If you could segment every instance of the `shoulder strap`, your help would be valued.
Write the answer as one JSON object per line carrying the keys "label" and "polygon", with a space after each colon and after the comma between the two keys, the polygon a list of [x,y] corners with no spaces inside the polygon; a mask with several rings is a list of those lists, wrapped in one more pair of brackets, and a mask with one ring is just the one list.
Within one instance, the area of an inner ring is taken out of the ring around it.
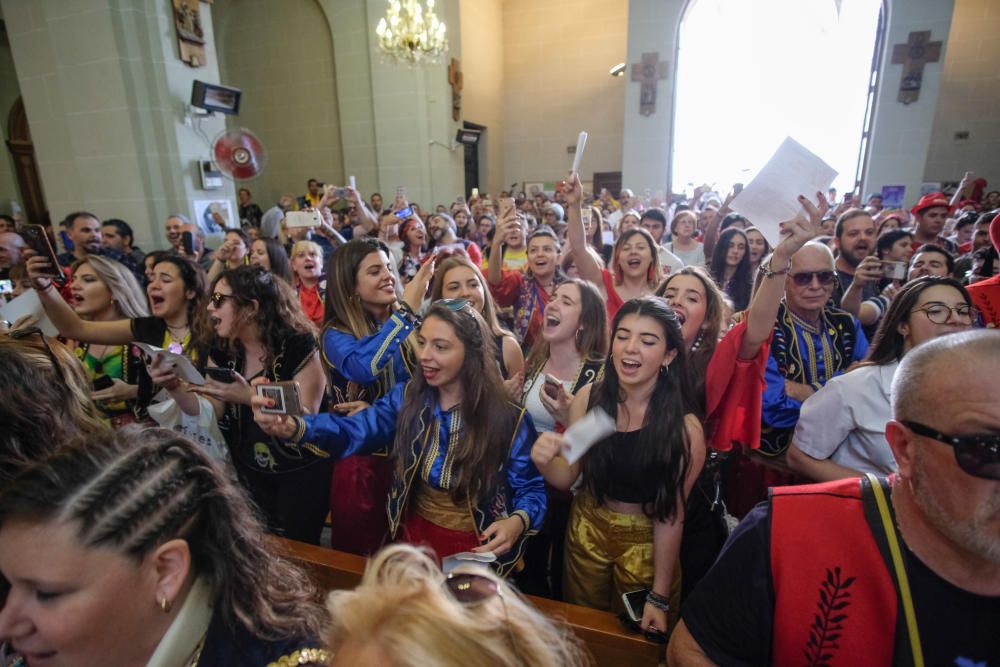
{"label": "shoulder strap", "polygon": [[[896,584],[897,591],[902,608],[908,640],[909,656],[914,667],[924,667],[924,663],[917,621],[903,555],[893,515],[888,502],[887,493],[890,487],[887,481],[879,478],[871,473],[867,473],[861,480],[864,507],[869,526]],[[898,656],[895,664],[901,664]]]}

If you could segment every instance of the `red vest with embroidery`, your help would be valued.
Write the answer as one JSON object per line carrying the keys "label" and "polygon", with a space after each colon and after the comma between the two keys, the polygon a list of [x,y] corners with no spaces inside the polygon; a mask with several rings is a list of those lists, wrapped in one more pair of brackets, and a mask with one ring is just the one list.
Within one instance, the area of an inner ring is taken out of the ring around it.
{"label": "red vest with embroidery", "polygon": [[813,485],[774,488],[771,493],[770,559],[775,598],[772,653],[772,664],[781,667],[819,665],[855,667],[893,665],[897,611],[897,595],[895,585],[866,519],[860,480],[851,479]]}

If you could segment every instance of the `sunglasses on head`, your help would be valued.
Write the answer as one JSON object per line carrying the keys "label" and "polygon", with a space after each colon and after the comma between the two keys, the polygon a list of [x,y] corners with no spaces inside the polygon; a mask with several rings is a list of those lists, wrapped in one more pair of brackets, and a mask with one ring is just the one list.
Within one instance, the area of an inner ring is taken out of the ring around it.
{"label": "sunglasses on head", "polygon": [[803,272],[789,275],[797,286],[807,286],[812,283],[814,277],[819,281],[820,285],[831,285],[836,278],[836,271],[825,271]]}
{"label": "sunglasses on head", "polygon": [[947,435],[920,423],[912,421],[905,420],[901,423],[918,435],[936,440],[953,448],[959,468],[970,475],[981,478],[995,480],[1000,480],[1000,434],[994,434],[963,436],[955,436]]}
{"label": "sunglasses on head", "polygon": [[443,305],[453,312],[458,311],[470,305],[470,301],[468,299],[460,298],[451,298],[447,299],[441,299],[434,303],[439,303]]}
{"label": "sunglasses on head", "polygon": [[510,623],[506,600],[497,582],[486,576],[468,572],[452,572],[447,574],[442,585],[456,601],[464,606],[475,606],[495,597],[500,599],[504,609],[505,621],[509,640],[513,649],[517,653],[517,646]]}

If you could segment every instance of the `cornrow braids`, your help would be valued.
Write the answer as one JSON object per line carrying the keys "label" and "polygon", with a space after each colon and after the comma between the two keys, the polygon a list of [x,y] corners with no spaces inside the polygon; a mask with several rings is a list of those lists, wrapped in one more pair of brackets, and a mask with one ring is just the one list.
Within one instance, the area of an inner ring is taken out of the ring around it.
{"label": "cornrow braids", "polygon": [[191,554],[193,571],[213,590],[213,605],[233,630],[240,626],[263,640],[322,635],[327,619],[316,590],[302,571],[270,551],[258,513],[242,491],[199,446],[170,430],[132,427],[69,443],[48,459],[26,469],[0,492],[0,524],[17,519],[41,522],[52,521],[77,524],[79,541],[87,547],[111,547],[138,562],[163,543],[176,538],[187,541]]}

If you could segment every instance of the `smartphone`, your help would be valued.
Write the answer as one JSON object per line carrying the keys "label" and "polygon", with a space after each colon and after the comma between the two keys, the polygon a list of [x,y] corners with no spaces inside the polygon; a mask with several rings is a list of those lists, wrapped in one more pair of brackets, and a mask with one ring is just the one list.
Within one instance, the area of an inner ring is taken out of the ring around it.
{"label": "smartphone", "polygon": [[408,206],[405,208],[395,212],[395,216],[400,220],[405,220],[413,216],[413,210],[412,206]]}
{"label": "smartphone", "polygon": [[624,593],[622,596],[625,610],[631,620],[637,623],[641,622],[646,599],[650,589],[642,589]]}
{"label": "smartphone", "polygon": [[581,209],[581,219],[582,223],[585,228],[591,224],[593,215],[593,209],[588,206],[583,206]]}
{"label": "smartphone", "polygon": [[58,261],[55,251],[44,228],[40,225],[29,224],[22,227],[22,235],[27,245],[39,255],[46,258],[49,262],[51,270],[58,283],[66,283],[66,276]]}
{"label": "smartphone", "polygon": [[562,382],[553,376],[546,373],[544,376],[544,380],[543,391],[551,398],[555,398],[563,387]]}
{"label": "smartphone", "polygon": [[882,266],[882,270],[884,278],[894,280],[905,280],[907,273],[907,266],[905,262],[883,261]]}
{"label": "smartphone", "polygon": [[186,231],[182,233],[182,246],[186,255],[192,256],[195,254],[194,241],[194,237],[192,232]]}
{"label": "smartphone", "polygon": [[275,403],[274,407],[268,408],[261,408],[261,412],[268,414],[277,414],[298,416],[303,414],[299,394],[298,383],[294,381],[256,385],[256,394],[270,399]]}
{"label": "smartphone", "polygon": [[471,199],[475,199],[479,198],[479,188],[474,186],[471,190]]}
{"label": "smartphone", "polygon": [[235,379],[233,370],[227,368],[215,367],[208,367],[204,369],[204,374],[214,381],[226,384],[234,383]]}
{"label": "smartphone", "polygon": [[94,392],[110,388],[114,385],[112,378],[106,375],[101,376],[96,378],[92,383],[92,388]]}
{"label": "smartphone", "polygon": [[286,214],[284,219],[286,228],[290,229],[295,228],[313,228],[321,226],[322,220],[319,212],[314,210],[312,211],[291,211]]}
{"label": "smartphone", "polygon": [[515,209],[515,202],[514,198],[504,197],[499,198],[499,218],[502,220],[508,218]]}
{"label": "smartphone", "polygon": [[349,192],[348,188],[344,187],[336,187],[333,192],[334,196],[338,199],[345,199],[349,196]]}
{"label": "smartphone", "polygon": [[13,281],[8,279],[0,280],[0,294],[5,295],[13,293]]}

